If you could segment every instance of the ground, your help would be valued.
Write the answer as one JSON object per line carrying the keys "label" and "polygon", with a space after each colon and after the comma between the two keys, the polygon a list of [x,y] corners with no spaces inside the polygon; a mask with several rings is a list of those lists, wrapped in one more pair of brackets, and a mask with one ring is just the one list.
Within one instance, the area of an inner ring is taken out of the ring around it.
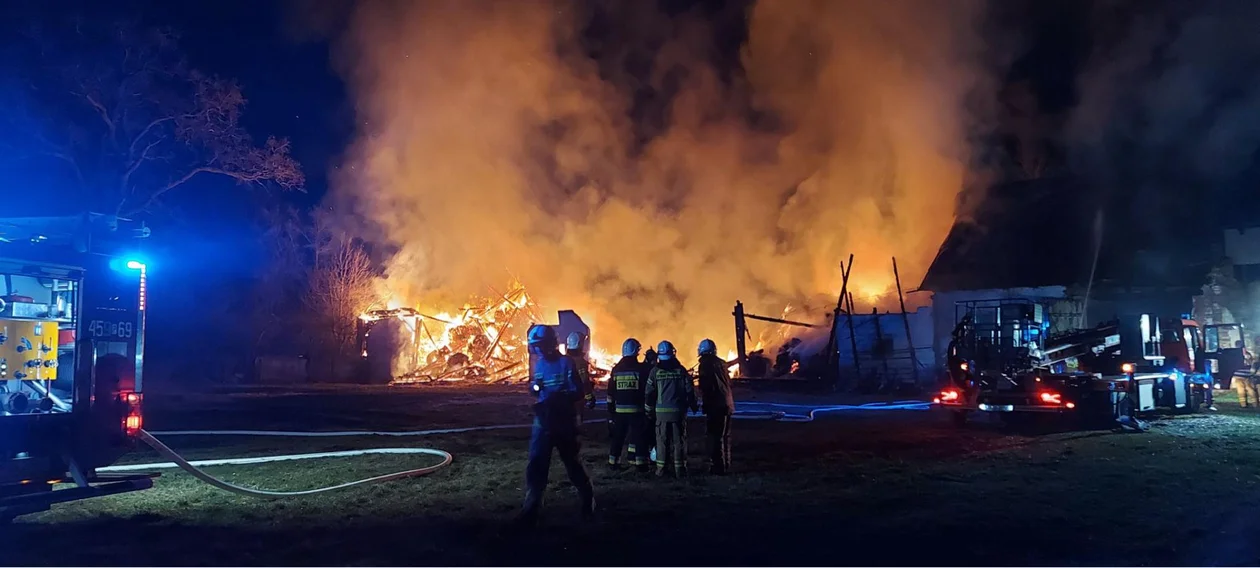
{"label": "ground", "polygon": [[[1245,413],[1226,397],[1217,413],[1161,418],[1149,433],[1084,432],[1018,433],[989,424],[957,429],[935,411],[837,413],[809,423],[739,420],[734,427],[736,474],[719,478],[697,475],[682,481],[650,479],[633,472],[607,470],[603,424],[590,425],[582,455],[595,480],[602,512],[593,524],[579,521],[575,496],[556,462],[542,531],[524,536],[503,530],[521,503],[526,428],[412,438],[166,438],[169,444],[191,458],[278,454],[378,446],[436,447],[455,454],[453,466],[427,477],[397,481],[308,498],[264,501],[224,493],[169,469],[152,490],[54,507],[53,511],[21,518],[6,534],[30,545],[7,547],[3,564],[273,565],[578,564],[584,565],[847,564],[876,565],[1203,565],[1260,563],[1253,532],[1260,475],[1260,416]],[[220,428],[404,430],[527,422],[528,399],[508,390],[321,388],[186,394],[153,391],[146,401],[149,430]],[[270,489],[304,489],[415,467],[434,459],[422,456],[377,456],[209,469],[232,482]],[[703,424],[691,422],[692,471],[700,471]],[[800,402],[813,396],[741,392],[739,396]],[[152,452],[135,452],[125,462],[158,461]]]}

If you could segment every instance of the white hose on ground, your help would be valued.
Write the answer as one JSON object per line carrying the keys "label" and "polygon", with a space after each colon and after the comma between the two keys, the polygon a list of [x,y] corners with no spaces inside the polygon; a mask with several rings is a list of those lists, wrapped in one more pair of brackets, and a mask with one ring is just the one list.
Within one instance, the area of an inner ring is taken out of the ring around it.
{"label": "white hose on ground", "polygon": [[[157,439],[155,435],[170,436],[251,436],[319,438],[336,437],[379,436],[392,437],[437,435],[530,427],[530,424],[501,425],[410,431],[315,431],[311,432],[262,430],[193,430],[160,432],[154,433],[142,430],[138,437],[171,462],[120,465],[100,468],[96,471],[105,473],[180,468],[202,481],[229,492],[253,497],[276,498],[312,495],[356,486],[430,474],[451,464],[454,456],[445,451],[427,448],[381,448],[242,458],[232,458],[189,461]],[[239,486],[214,477],[200,468],[227,465],[248,465],[309,459],[348,457],[385,454],[435,455],[444,459],[441,463],[431,466],[382,475],[317,489],[284,492],[255,489]],[[603,420],[591,420],[586,423],[600,422]]]}
{"label": "white hose on ground", "polygon": [[[281,498],[313,495],[356,486],[430,474],[450,465],[454,459],[451,454],[442,450],[426,448],[380,448],[241,458],[231,458],[188,461],[156,438],[154,433],[142,430],[138,437],[171,462],[122,465],[98,468],[99,472],[121,472],[176,468],[183,469],[198,479],[220,489],[241,495],[265,498]],[[327,487],[298,491],[271,491],[244,487],[221,480],[205,472],[200,468],[227,465],[249,465],[287,461],[389,454],[396,455],[430,455],[442,457],[439,464],[362,479]],[[925,410],[931,405],[923,401],[898,401],[889,403],[823,406],[782,404],[765,402],[748,402],[739,404],[733,418],[756,420],[772,420],[788,422],[811,422],[821,413],[860,410]],[[529,423],[411,431],[318,431],[312,432],[268,430],[191,430],[156,432],[163,436],[251,436],[316,438],[366,436],[399,437],[439,435],[530,427]],[[808,410],[807,414],[792,414],[783,409]],[[584,421],[588,424],[605,421],[597,419]]]}
{"label": "white hose on ground", "polygon": [[[449,453],[441,450],[426,448],[383,448],[259,457],[188,461],[148,432],[141,430],[139,438],[171,462],[162,463],[136,464],[98,468],[98,472],[112,472],[135,471],[179,467],[200,480],[220,489],[242,495],[266,498],[277,498],[313,495],[356,486],[430,474],[451,464],[454,457]],[[418,454],[439,456],[443,461],[434,465],[371,477],[327,487],[298,491],[271,491],[244,487],[221,480],[203,471],[202,467],[225,465],[244,465],[308,459],[363,456],[382,454]],[[304,437],[315,433],[289,432],[275,435]],[[375,433],[361,432],[352,435],[369,435]]]}

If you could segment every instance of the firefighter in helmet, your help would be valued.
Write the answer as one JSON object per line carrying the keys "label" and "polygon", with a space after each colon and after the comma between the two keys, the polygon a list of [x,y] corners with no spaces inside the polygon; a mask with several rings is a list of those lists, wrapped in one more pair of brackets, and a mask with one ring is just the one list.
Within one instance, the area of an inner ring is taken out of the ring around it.
{"label": "firefighter in helmet", "polygon": [[716,343],[710,339],[704,339],[698,346],[699,363],[698,368],[698,380],[706,422],[706,447],[710,466],[709,473],[722,475],[728,472],[730,467],[730,428],[734,405],[729,372],[725,361],[718,357]]}
{"label": "firefighter in helmet", "polygon": [[[1232,378],[1233,386],[1237,393],[1239,403],[1241,408],[1256,408],[1260,407],[1257,390],[1257,372],[1260,372],[1260,363],[1252,352],[1246,349],[1244,340],[1238,340],[1235,345],[1243,354],[1244,364],[1247,368],[1241,372],[1236,372]],[[1260,346],[1260,338],[1257,338],[1257,346]]]}
{"label": "firefighter in helmet", "polygon": [[657,352],[650,346],[644,354],[644,364],[650,368],[655,366],[658,360]]}
{"label": "firefighter in helmet", "polygon": [[572,361],[579,374],[583,388],[584,397],[592,406],[594,403],[594,381],[590,374],[591,367],[584,345],[585,338],[579,332],[572,332],[567,336],[565,353]]}
{"label": "firefighter in helmet", "polygon": [[[570,479],[580,495],[582,515],[588,518],[594,513],[595,503],[592,483],[579,457],[580,444],[578,439],[581,407],[585,389],[572,360],[559,352],[557,335],[551,326],[537,325],[530,329],[528,337],[529,350],[535,359],[531,364],[531,389],[536,396],[526,476],[526,495],[523,510],[516,522],[527,528],[536,525],[541,508],[549,474],[551,453],[556,449]],[[588,408],[593,407],[592,400],[588,400]]]}
{"label": "firefighter in helmet", "polygon": [[608,464],[615,467],[621,465],[621,454],[624,446],[628,462],[637,467],[645,470],[648,464],[647,446],[643,443],[644,425],[644,393],[650,368],[638,360],[641,344],[637,339],[629,338],[623,342],[621,359],[613,366],[607,388],[607,405],[609,413],[610,443]]}
{"label": "firefighter in helmet", "polygon": [[[646,448],[642,450],[642,454],[647,462],[648,469],[650,470],[655,459],[656,441],[655,425],[656,419],[654,411],[648,410],[643,420],[641,438]],[[655,367],[658,362],[658,357],[654,348],[649,346],[644,354],[644,359],[643,363],[644,367],[649,373]],[[643,385],[646,387],[646,380]]]}
{"label": "firefighter in helmet", "polygon": [[687,473],[686,426],[687,410],[698,411],[697,399],[690,372],[677,361],[675,347],[668,341],[661,341],[657,348],[658,362],[649,374],[645,394],[645,410],[656,413],[656,476],[662,477],[671,464],[675,477],[684,477]]}

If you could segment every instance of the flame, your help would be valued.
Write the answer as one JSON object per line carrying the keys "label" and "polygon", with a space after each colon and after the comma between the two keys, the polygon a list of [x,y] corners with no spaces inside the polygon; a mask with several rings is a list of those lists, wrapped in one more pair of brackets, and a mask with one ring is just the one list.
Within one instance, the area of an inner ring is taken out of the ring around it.
{"label": "flame", "polygon": [[[542,320],[541,311],[519,281],[511,287],[509,292],[496,298],[469,298],[458,311],[445,311],[402,308],[407,303],[398,297],[391,297],[386,303],[389,309],[373,311],[359,315],[362,322],[373,322],[388,318],[396,318],[405,324],[415,348],[414,353],[406,353],[402,360],[415,360],[414,368],[398,369],[392,385],[479,380],[487,383],[523,379],[527,376],[526,333],[531,324]],[[591,343],[588,354],[593,376],[602,383],[619,357]],[[361,356],[368,357],[368,351],[364,348]]]}

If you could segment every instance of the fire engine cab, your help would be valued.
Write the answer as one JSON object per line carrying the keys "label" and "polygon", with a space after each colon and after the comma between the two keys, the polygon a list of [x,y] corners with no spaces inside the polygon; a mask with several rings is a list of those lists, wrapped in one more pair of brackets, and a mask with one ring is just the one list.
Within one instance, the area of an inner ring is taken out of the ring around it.
{"label": "fire engine cab", "polygon": [[150,488],[154,474],[109,476],[95,473],[132,449],[142,426],[142,371],[146,302],[146,265],[134,255],[140,239],[147,237],[149,229],[112,216],[89,214],[83,216],[0,218],[0,521],[47,509],[53,504]]}

